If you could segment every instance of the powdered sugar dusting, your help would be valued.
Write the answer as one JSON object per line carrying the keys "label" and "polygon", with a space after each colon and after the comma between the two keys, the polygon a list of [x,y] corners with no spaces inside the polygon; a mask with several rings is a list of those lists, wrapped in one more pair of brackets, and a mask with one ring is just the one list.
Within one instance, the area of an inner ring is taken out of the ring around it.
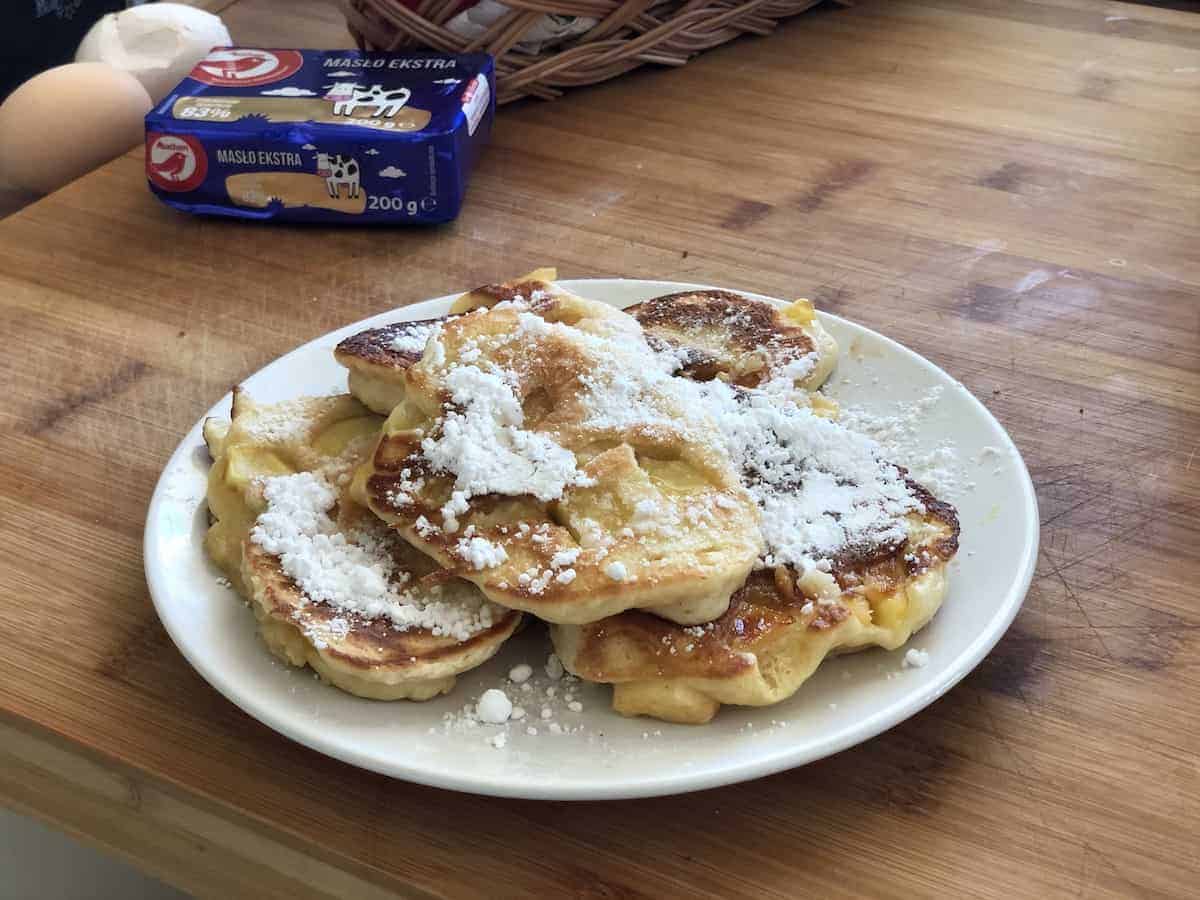
{"label": "powdered sugar dusting", "polygon": [[[626,341],[621,351],[633,358],[641,351],[643,358],[605,372],[603,381],[585,382],[584,404],[591,411],[591,427],[636,426],[680,429],[710,433],[726,453],[760,511],[765,548],[760,566],[792,565],[802,570],[815,567],[851,544],[898,543],[906,538],[905,514],[924,510],[895,465],[887,462],[883,448],[872,439],[814,414],[807,404],[799,403],[794,380],[811,371],[812,359],[802,356],[783,365],[759,388],[739,388],[721,381],[695,382],[672,376],[680,360],[673,352],[654,353],[644,341]],[[660,509],[637,507],[632,524],[634,532],[681,527],[680,521],[663,521]]]}
{"label": "powdered sugar dusting", "polygon": [[879,443],[890,458],[905,466],[913,479],[942,497],[952,499],[975,486],[965,476],[961,459],[954,444],[945,439],[930,449],[924,443],[924,425],[942,398],[942,388],[936,385],[923,396],[913,402],[897,402],[891,412],[881,414],[870,412],[863,407],[850,405],[842,407],[839,421],[849,429],[868,436]]}
{"label": "powdered sugar dusting", "polygon": [[257,407],[252,417],[239,418],[238,424],[244,431],[247,438],[257,443],[268,444],[291,443],[305,438],[313,426],[310,418],[297,414],[294,405],[286,403]]}
{"label": "powdered sugar dusting", "polygon": [[330,515],[338,501],[337,490],[318,474],[305,472],[262,479],[268,509],[260,515],[250,535],[252,541],[279,558],[281,567],[310,601],[325,603],[342,612],[368,619],[387,618],[397,630],[424,628],[439,636],[447,635],[461,641],[494,625],[495,608],[470,588],[449,596],[444,588],[436,586],[418,591],[403,588],[410,575],[398,567],[390,549],[398,537],[381,525],[370,524],[350,533],[344,533]]}
{"label": "powdered sugar dusting", "polygon": [[[475,703],[468,702],[454,711],[443,713],[441,732],[445,734],[481,734],[485,745],[502,750],[515,735],[520,740],[537,737],[545,741],[568,735],[585,736],[589,744],[603,743],[603,732],[589,732],[581,717],[587,707],[582,692],[588,687],[565,671],[557,657],[551,652],[540,672],[528,663],[517,664],[508,674],[508,678],[484,687]],[[429,733],[434,734],[438,729],[430,728]]]}
{"label": "powdered sugar dusting", "polygon": [[882,448],[873,440],[814,414],[809,408],[762,390],[738,390],[718,381],[696,386],[699,394],[716,417],[729,454],[743,475],[743,482],[761,510],[766,551],[760,562],[765,566],[789,564],[806,570],[849,545],[901,542],[906,536],[905,513],[923,510],[896,467],[884,460]]}
{"label": "powdered sugar dusting", "polygon": [[591,483],[577,467],[574,454],[543,434],[523,428],[524,413],[509,376],[493,366],[490,372],[474,364],[456,364],[446,372],[444,381],[451,398],[435,434],[422,440],[422,453],[435,470],[455,474],[455,484],[451,499],[442,509],[444,529],[451,533],[457,531],[457,516],[467,511],[469,498],[485,494],[516,495],[531,494],[542,502],[560,498],[567,486]]}
{"label": "powdered sugar dusting", "polygon": [[796,356],[778,365],[770,371],[768,381],[760,388],[769,392],[792,389],[798,381],[805,379],[815,370],[818,356],[814,351],[802,355]]}
{"label": "powdered sugar dusting", "polygon": [[[722,381],[697,382],[675,376],[681,360],[670,348],[653,349],[637,327],[593,333],[545,320],[518,306],[517,327],[509,334],[489,339],[529,342],[560,333],[597,362],[580,377],[581,427],[601,432],[687,438],[717,446],[740,474],[744,487],[760,511],[765,548],[758,563],[762,566],[791,565],[800,570],[827,568],[832,557],[849,546],[898,544],[907,538],[906,514],[925,511],[897,466],[888,461],[888,448],[866,433],[815,415],[795,386],[815,365],[812,353],[781,361],[758,388],[741,388]],[[546,435],[525,429],[516,373],[498,368],[467,341],[442,376],[450,399],[435,431],[422,441],[422,453],[436,469],[455,474],[454,491],[442,510],[444,530],[454,533],[471,497],[487,493],[507,495],[530,494],[542,501],[558,500],[568,488],[586,483],[573,454]],[[633,535],[674,531],[708,521],[714,510],[697,507],[678,512],[646,500],[636,505],[629,525]],[[517,576],[522,587],[536,594],[554,580],[566,584],[574,576],[566,560],[547,569],[533,568]],[[423,362],[443,366],[446,353],[436,332],[428,344]],[[614,568],[605,574],[616,582],[628,575]]]}
{"label": "powdered sugar dusting", "polygon": [[437,322],[415,322],[411,323],[403,323],[404,330],[389,341],[388,345],[391,350],[406,353],[419,353],[423,352],[430,336],[441,324]]}

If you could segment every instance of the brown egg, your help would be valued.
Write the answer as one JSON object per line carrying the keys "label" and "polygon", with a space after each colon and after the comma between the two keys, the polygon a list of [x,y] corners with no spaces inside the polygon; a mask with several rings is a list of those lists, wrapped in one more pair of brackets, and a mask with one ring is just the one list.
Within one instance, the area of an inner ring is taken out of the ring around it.
{"label": "brown egg", "polygon": [[19,86],[0,107],[0,180],[37,193],[49,193],[141,143],[144,138],[144,117],[152,105],[146,90],[133,75],[99,62],[68,64],[45,71]]}

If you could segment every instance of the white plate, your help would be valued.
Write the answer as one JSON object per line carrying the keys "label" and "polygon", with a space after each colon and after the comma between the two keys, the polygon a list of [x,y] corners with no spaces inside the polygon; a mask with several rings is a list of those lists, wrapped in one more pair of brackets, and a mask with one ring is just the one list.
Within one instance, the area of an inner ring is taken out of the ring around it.
{"label": "white plate", "polygon": [[[555,735],[536,717],[541,704],[510,690],[530,710],[537,736],[524,732],[530,721],[506,726],[508,741],[500,750],[487,742],[501,727],[445,727],[444,714],[458,711],[520,662],[544,663],[549,644],[541,633],[521,634],[482,668],[463,676],[451,695],[425,703],[382,703],[354,698],[273,660],[256,634],[252,614],[219,579],[201,546],[207,515],[203,500],[208,460],[198,421],[169,461],[150,504],[145,535],[146,574],[158,615],[183,655],[214,687],[249,714],[297,742],[354,765],[420,783],[481,794],[552,799],[596,799],[665,795],[744,781],[806,763],[859,743],[902,721],[941,696],[973,668],[998,641],[1018,611],[1034,570],[1038,539],[1038,509],[1028,472],[1005,430],[960,383],[924,359],[886,338],[837,317],[823,314],[822,321],[839,341],[843,353],[828,391],[842,401],[880,412],[944,388],[922,429],[924,449],[950,439],[975,487],[954,497],[962,523],[961,551],[951,570],[950,593],[936,619],[909,644],[929,652],[925,668],[902,668],[903,653],[875,650],[828,660],[791,700],[765,709],[726,707],[709,726],[683,726],[617,716],[609,708],[609,688],[581,685],[582,713],[556,712],[553,718],[571,731]],[[453,298],[445,297],[366,319],[303,345],[245,380],[254,399],[271,402],[298,396],[346,391],[345,373],[330,354],[337,341],[366,327],[445,314]],[[568,289],[622,307],[653,296],[696,287],[677,283],[610,279],[561,282]],[[229,395],[205,415],[229,416]]]}

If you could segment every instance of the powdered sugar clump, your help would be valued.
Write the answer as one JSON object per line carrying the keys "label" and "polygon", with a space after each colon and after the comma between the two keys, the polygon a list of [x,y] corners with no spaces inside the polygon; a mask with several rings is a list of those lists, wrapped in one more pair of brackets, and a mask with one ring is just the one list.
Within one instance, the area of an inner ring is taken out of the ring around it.
{"label": "powdered sugar clump", "polygon": [[543,502],[560,498],[567,486],[591,483],[577,467],[574,454],[543,434],[524,429],[524,412],[513,388],[502,371],[485,371],[477,365],[455,365],[446,372],[444,381],[453,405],[447,408],[434,435],[424,439],[420,448],[433,469],[454,474],[456,480],[451,499],[443,508],[444,528],[451,533],[457,530],[457,517],[466,511],[471,497],[488,494],[512,496],[530,494]]}
{"label": "powdered sugar clump", "polygon": [[930,657],[929,652],[911,647],[906,653],[903,660],[902,667],[907,668],[911,667],[916,668],[921,668],[928,664]]}
{"label": "powdered sugar clump", "polygon": [[388,347],[394,351],[408,353],[422,353],[430,337],[436,329],[440,327],[440,322],[411,322],[395,326],[404,329],[388,342]]}
{"label": "powdered sugar clump", "polygon": [[623,562],[615,561],[606,565],[604,570],[605,574],[609,579],[619,582],[624,581],[628,576],[627,568]]}
{"label": "powdered sugar clump", "polygon": [[508,560],[508,554],[502,546],[477,536],[460,539],[456,546],[457,554],[476,570],[495,567]]}
{"label": "powdered sugar clump", "polygon": [[445,589],[434,586],[421,593],[400,587],[411,577],[396,564],[390,548],[398,538],[380,524],[344,534],[329,514],[338,501],[338,492],[321,475],[305,472],[262,479],[268,509],[259,516],[249,538],[279,559],[281,567],[310,601],[325,603],[341,611],[367,619],[388,618],[396,629],[424,628],[439,636],[447,635],[461,641],[494,625],[494,607],[469,588],[445,600]]}
{"label": "powdered sugar clump", "polygon": [[[484,732],[484,743],[499,749],[515,736],[551,739],[558,736],[583,734],[589,731],[581,719],[586,707],[581,691],[586,690],[578,678],[566,672],[555,654],[550,653],[541,672],[526,662],[513,667],[508,678],[498,686],[484,689],[475,702],[468,702],[455,711],[444,713],[441,731],[445,734],[467,734]],[[588,743],[603,742],[603,733],[588,734]]]}
{"label": "powdered sugar clump", "polygon": [[477,716],[480,721],[491,724],[501,724],[508,721],[513,710],[513,705],[505,693],[499,689],[489,689],[482,694],[477,705]]}

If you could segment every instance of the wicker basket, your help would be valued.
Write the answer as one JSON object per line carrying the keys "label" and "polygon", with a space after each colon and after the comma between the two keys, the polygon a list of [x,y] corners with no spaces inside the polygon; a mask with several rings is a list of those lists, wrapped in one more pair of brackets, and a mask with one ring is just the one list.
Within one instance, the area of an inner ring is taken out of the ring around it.
{"label": "wicker basket", "polygon": [[[465,38],[447,29],[444,24],[473,0],[421,0],[415,11],[399,0],[340,0],[351,33],[362,49],[394,50],[406,47],[430,48],[447,52],[485,51],[496,58],[498,103],[506,103],[529,95],[552,100],[565,88],[605,81],[647,63],[681,66],[699,52],[724,43],[744,33],[768,35],[780,19],[808,10],[822,0],[615,0],[502,0],[512,11],[474,39]],[[600,20],[588,32],[537,53],[516,46],[545,14],[592,17]]]}

